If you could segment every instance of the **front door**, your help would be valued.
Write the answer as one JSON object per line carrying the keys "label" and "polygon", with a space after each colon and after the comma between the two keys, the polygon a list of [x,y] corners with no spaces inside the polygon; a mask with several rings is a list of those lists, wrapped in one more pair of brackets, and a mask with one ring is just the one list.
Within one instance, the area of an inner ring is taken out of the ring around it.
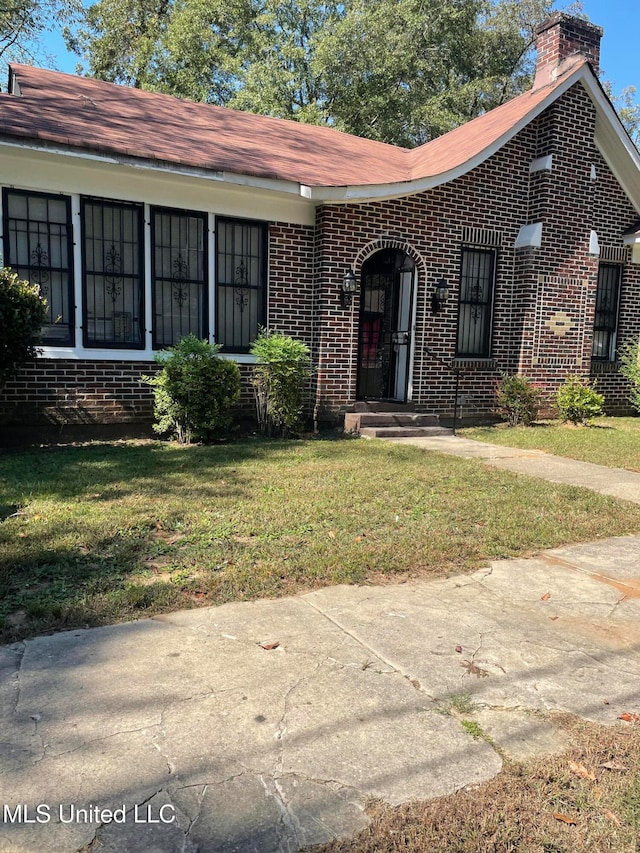
{"label": "front door", "polygon": [[364,263],[362,271],[358,360],[357,397],[362,400],[367,399],[406,402],[408,389],[413,305],[414,262],[401,250],[384,250],[375,254]]}

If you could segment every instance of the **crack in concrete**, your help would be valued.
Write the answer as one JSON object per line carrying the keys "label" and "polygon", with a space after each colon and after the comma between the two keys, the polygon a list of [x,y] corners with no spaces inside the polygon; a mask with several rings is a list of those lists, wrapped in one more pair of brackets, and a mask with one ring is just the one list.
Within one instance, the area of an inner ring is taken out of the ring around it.
{"label": "crack in concrete", "polygon": [[[76,853],[87,853],[92,850],[99,842],[98,836],[101,830],[106,826],[110,826],[112,822],[105,823],[100,821],[96,826],[93,836],[86,844],[76,850]],[[155,796],[165,790],[164,787],[158,789],[141,802],[135,804],[126,810],[125,814],[130,814],[148,803]]]}
{"label": "crack in concrete", "polygon": [[312,671],[303,675],[292,684],[286,692],[283,698],[283,708],[275,736],[278,743],[278,754],[275,761],[273,775],[274,780],[281,774],[284,761],[284,745],[283,741],[287,731],[286,720],[289,710],[288,705],[290,696],[295,691],[310,678],[317,673],[325,660],[321,658],[312,669]]}
{"label": "crack in concrete", "polygon": [[361,639],[358,635],[344,627],[334,618],[328,614],[315,604],[305,599],[305,603],[330,622],[344,634],[369,652],[376,658],[388,667],[388,671],[374,669],[369,665],[360,667],[364,670],[371,670],[377,674],[386,675],[398,675],[409,682],[416,690],[435,703],[436,697],[425,689],[419,679],[391,661],[370,645]]}
{"label": "crack in concrete", "polygon": [[616,601],[609,612],[605,618],[608,619],[612,618],[615,612],[619,606],[627,600],[627,596],[623,595],[621,598]]}
{"label": "crack in concrete", "polygon": [[385,664],[391,668],[392,672],[387,674],[399,673],[406,677],[410,677],[401,668],[381,654],[374,648],[359,637],[353,632],[349,630],[315,604],[305,599],[305,603],[330,622],[342,632],[348,636],[365,649]]}
{"label": "crack in concrete", "polygon": [[[290,841],[294,841],[294,851],[298,847],[297,842],[299,823],[294,817],[290,811],[284,792],[277,782],[275,777],[267,777],[267,780],[262,774],[258,774],[258,778],[263,787],[267,797],[274,800],[280,812],[280,818],[276,827],[276,831],[278,838],[278,850],[281,853],[291,853]],[[271,782],[272,788],[267,782]]]}
{"label": "crack in concrete", "polygon": [[293,850],[297,850],[300,846],[299,841],[302,832],[302,828],[299,820],[292,809],[285,792],[278,779],[274,777],[272,780],[275,792],[274,797],[281,811],[280,824],[282,828],[282,833],[278,833],[280,837],[280,849],[285,853],[290,853],[291,849],[291,842],[293,842]]}
{"label": "crack in concrete", "polygon": [[[193,819],[189,818],[189,824],[185,832],[185,837],[188,838],[193,828],[199,819],[202,811],[202,807],[208,787],[208,783],[203,785],[193,786],[184,786],[175,790],[184,790],[193,787],[201,787],[201,791],[197,801],[197,809],[195,817]],[[230,777],[234,779],[238,777]],[[230,781],[229,779],[224,781]]]}
{"label": "crack in concrete", "polygon": [[20,643],[11,646],[11,650],[15,653],[15,667],[14,678],[16,691],[13,704],[12,713],[16,714],[20,700],[21,692],[21,673],[23,661],[26,650],[26,643]]}
{"label": "crack in concrete", "polygon": [[[306,775],[297,771],[284,774],[279,779],[297,778],[310,783],[328,787],[335,792],[347,792],[350,797],[358,797],[361,801],[365,798],[361,791],[336,779],[324,779]],[[351,803],[364,811],[364,805],[359,801]],[[352,802],[350,799],[346,802]]]}
{"label": "crack in concrete", "polygon": [[[486,581],[486,579],[492,575],[494,570],[492,565],[480,568],[470,577],[464,582],[459,581],[454,584],[454,589],[462,589],[470,586],[481,585]],[[485,569],[487,570],[480,577],[476,577]],[[493,593],[493,591],[488,588],[488,592]]]}
{"label": "crack in concrete", "polygon": [[158,722],[127,730],[120,730],[104,736],[90,739],[84,741],[79,745],[72,749],[59,752],[53,752],[45,748],[46,756],[51,759],[56,759],[76,752],[83,749],[90,744],[94,744],[109,740],[117,736],[135,733],[157,728],[162,724]]}

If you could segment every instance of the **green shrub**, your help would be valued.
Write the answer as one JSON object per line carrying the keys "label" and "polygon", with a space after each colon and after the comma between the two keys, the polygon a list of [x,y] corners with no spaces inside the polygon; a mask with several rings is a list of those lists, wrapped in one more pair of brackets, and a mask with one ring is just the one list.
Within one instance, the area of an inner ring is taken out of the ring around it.
{"label": "green shrub", "polygon": [[626,378],[630,385],[630,390],[628,399],[634,409],[640,413],[640,347],[628,340],[621,348],[619,352],[620,368],[620,373]]}
{"label": "green shrub", "polygon": [[524,376],[514,375],[503,373],[497,389],[497,407],[499,411],[510,426],[516,426],[520,424],[527,426],[534,422],[537,418],[541,400],[541,391]]}
{"label": "green shrub", "polygon": [[256,356],[257,360],[252,379],[255,395],[258,424],[261,431],[268,436],[279,435],[283,437],[300,434],[303,428],[303,411],[308,392],[311,373],[311,361],[309,349],[305,344],[281,333],[262,329],[251,349],[251,353]]}
{"label": "green shrub", "polygon": [[10,268],[1,268],[0,274],[0,389],[17,371],[19,365],[34,358],[38,355],[37,345],[41,337],[41,328],[46,319],[47,303],[40,295],[38,287],[20,279]]}
{"label": "green shrub", "polygon": [[579,375],[567,375],[563,384],[556,393],[556,406],[563,421],[568,421],[574,424],[586,424],[593,418],[603,414],[604,397],[595,391],[595,381],[592,386],[588,380],[583,380]]}
{"label": "green shrub", "polygon": [[218,357],[220,347],[198,339],[195,335],[189,334],[176,345],[156,354],[156,361],[164,367],[156,376],[144,376],[142,380],[154,387],[154,411],[156,422],[153,427],[156,432],[169,435],[185,445],[194,440],[207,441],[223,436],[231,429],[233,421],[232,409],[240,397],[240,375],[237,363]]}

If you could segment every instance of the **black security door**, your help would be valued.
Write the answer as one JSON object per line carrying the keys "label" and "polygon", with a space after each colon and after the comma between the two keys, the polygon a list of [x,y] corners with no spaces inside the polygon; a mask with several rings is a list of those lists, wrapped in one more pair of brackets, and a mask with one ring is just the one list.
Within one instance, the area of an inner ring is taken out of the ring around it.
{"label": "black security door", "polygon": [[412,317],[414,265],[410,257],[400,250],[382,250],[367,260],[363,266],[362,274],[357,389],[357,397],[362,400],[367,399],[406,402],[408,388]]}

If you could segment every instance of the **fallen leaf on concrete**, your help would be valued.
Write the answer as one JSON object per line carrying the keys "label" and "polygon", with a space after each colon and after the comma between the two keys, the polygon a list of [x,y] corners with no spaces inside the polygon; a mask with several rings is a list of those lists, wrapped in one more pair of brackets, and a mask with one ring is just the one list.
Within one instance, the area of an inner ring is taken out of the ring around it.
{"label": "fallen leaf on concrete", "polygon": [[568,766],[572,772],[582,778],[587,779],[591,781],[595,781],[596,775],[591,771],[587,769],[584,765],[570,761]]}
{"label": "fallen leaf on concrete", "polygon": [[458,653],[462,653],[463,649],[461,645],[456,645],[455,650]]}
{"label": "fallen leaf on concrete", "polygon": [[606,809],[603,814],[607,818],[612,821],[615,825],[619,827],[621,826],[621,822],[617,816],[613,812],[608,809]]}
{"label": "fallen leaf on concrete", "polygon": [[465,660],[461,664],[462,667],[465,668],[468,673],[474,675],[479,678],[482,677],[486,677],[490,674],[488,671],[483,669],[478,666],[472,661]]}
{"label": "fallen leaf on concrete", "polygon": [[634,713],[625,712],[617,716],[619,717],[616,718],[627,722],[636,722],[640,719],[639,715]]}
{"label": "fallen leaf on concrete", "polygon": [[577,824],[576,820],[562,813],[556,813],[553,813],[553,817],[557,820],[569,825],[576,826]]}
{"label": "fallen leaf on concrete", "polygon": [[612,771],[617,771],[624,772],[628,769],[626,766],[612,762],[606,762],[599,765],[597,767],[605,769]]}
{"label": "fallen leaf on concrete", "polygon": [[551,593],[549,592],[547,592],[541,596],[541,600],[546,601],[550,599],[551,595]]}
{"label": "fallen leaf on concrete", "polygon": [[265,650],[271,650],[275,649],[279,647],[280,643],[279,641],[274,641],[272,642],[265,642],[258,644]]}

